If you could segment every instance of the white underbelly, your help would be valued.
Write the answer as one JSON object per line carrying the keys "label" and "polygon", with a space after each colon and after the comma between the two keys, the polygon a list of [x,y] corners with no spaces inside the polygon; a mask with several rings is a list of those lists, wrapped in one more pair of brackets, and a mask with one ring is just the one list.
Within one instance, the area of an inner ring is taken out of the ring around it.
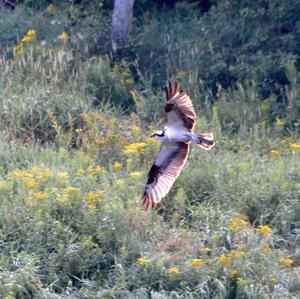
{"label": "white underbelly", "polygon": [[164,132],[164,134],[167,140],[170,141],[179,142],[183,142],[187,141],[191,139],[190,134],[190,132],[185,128],[181,126],[179,127],[167,127],[166,125]]}

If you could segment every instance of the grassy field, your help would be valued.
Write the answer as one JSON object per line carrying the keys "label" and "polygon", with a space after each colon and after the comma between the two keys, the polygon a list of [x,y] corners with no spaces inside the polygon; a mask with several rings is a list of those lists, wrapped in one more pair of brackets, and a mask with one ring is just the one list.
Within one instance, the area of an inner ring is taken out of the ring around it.
{"label": "grassy field", "polygon": [[[180,30],[190,12],[190,26],[199,22],[199,16],[184,6],[176,11],[176,21],[171,33],[167,30],[170,20],[170,12],[166,12],[165,19],[156,12],[145,13],[134,21],[135,40],[131,49],[136,55],[134,60],[122,59],[113,65],[106,51],[108,40],[109,13],[101,11],[103,18],[97,18],[88,9],[84,11],[78,6],[48,6],[33,13],[25,5],[13,12],[1,11],[3,31],[0,36],[3,47],[0,56],[0,191],[0,298],[25,298],[238,298],[300,298],[300,147],[298,122],[299,118],[300,77],[293,59],[284,61],[282,65],[289,82],[284,88],[284,97],[278,97],[279,87],[263,98],[260,82],[253,77],[229,86],[212,77],[203,78],[195,71],[206,65],[193,66],[193,62],[206,44],[208,35],[193,44],[193,50],[185,48],[200,28],[185,36]],[[156,210],[145,213],[141,207],[141,199],[148,171],[160,147],[159,143],[148,137],[152,131],[161,128],[164,122],[163,106],[164,100],[163,88],[167,78],[178,79],[192,97],[198,115],[196,131],[213,131],[217,144],[210,153],[193,146],[186,166],[171,191]],[[149,57],[149,44],[154,49],[153,33],[160,28],[162,43]],[[23,21],[12,33],[8,32],[21,16]],[[99,37],[89,24],[103,27]],[[154,59],[151,71],[145,67],[149,58]],[[70,25],[70,13],[79,23]],[[174,38],[173,48],[169,48],[170,38]],[[89,35],[89,39],[83,39],[80,33]],[[96,53],[96,45],[102,49]]]}

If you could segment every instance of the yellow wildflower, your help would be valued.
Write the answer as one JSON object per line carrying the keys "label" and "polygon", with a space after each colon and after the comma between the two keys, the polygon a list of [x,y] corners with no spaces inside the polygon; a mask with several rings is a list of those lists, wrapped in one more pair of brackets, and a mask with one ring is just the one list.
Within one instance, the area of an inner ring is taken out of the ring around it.
{"label": "yellow wildflower", "polygon": [[36,36],[36,31],[32,29],[31,30],[30,29],[24,37],[23,37],[21,41],[23,42],[21,43],[28,43],[32,41]]}
{"label": "yellow wildflower", "polygon": [[202,259],[196,258],[191,260],[191,265],[195,267],[202,267],[204,264],[204,260]]}
{"label": "yellow wildflower", "polygon": [[69,178],[69,174],[66,172],[62,172],[58,173],[58,178],[60,182],[65,183]]}
{"label": "yellow wildflower", "polygon": [[141,257],[137,259],[136,262],[138,265],[145,266],[149,264],[149,260],[144,257]]}
{"label": "yellow wildflower", "polygon": [[293,151],[300,151],[300,144],[295,143],[291,143],[293,144],[290,144],[290,149]]}
{"label": "yellow wildflower", "polygon": [[260,233],[264,235],[270,235],[272,232],[272,228],[267,225],[262,225],[258,226],[256,229],[255,227],[255,231]]}
{"label": "yellow wildflower", "polygon": [[132,126],[132,133],[136,135],[140,133],[141,131],[140,127],[134,124]]}
{"label": "yellow wildflower", "polygon": [[284,122],[281,118],[277,117],[276,118],[275,123],[275,127],[278,129],[282,128],[282,127],[284,124]]}
{"label": "yellow wildflower", "polygon": [[221,265],[225,267],[226,266],[228,266],[231,262],[231,258],[227,256],[224,254],[222,254],[218,259],[218,263]]}
{"label": "yellow wildflower", "polygon": [[135,179],[135,180],[140,178],[144,175],[140,172],[133,172],[129,173],[130,178]]}
{"label": "yellow wildflower", "polygon": [[90,166],[88,169],[89,173],[93,175],[100,174],[104,172],[104,169],[101,167],[97,165],[98,166],[92,167],[94,166]]}
{"label": "yellow wildflower", "polygon": [[37,192],[34,192],[31,197],[31,199],[35,202],[37,202],[43,200],[46,196],[47,195],[46,191],[41,191]]}
{"label": "yellow wildflower", "polygon": [[119,179],[117,180],[116,181],[116,185],[117,187],[122,189],[123,188],[125,187],[125,183],[123,179]]}
{"label": "yellow wildflower", "polygon": [[62,190],[62,194],[58,196],[58,201],[62,202],[63,203],[67,203],[71,201],[73,199],[77,199],[80,192],[80,190],[79,188],[70,186],[71,187],[67,187]]}
{"label": "yellow wildflower", "polygon": [[230,228],[233,230],[239,230],[243,231],[247,230],[249,226],[248,217],[245,215],[241,214],[237,214],[231,219],[230,224]]}
{"label": "yellow wildflower", "polygon": [[41,175],[44,179],[48,179],[52,177],[53,175],[53,173],[48,169],[44,169],[41,171]]}
{"label": "yellow wildflower", "polygon": [[212,254],[211,253],[211,249],[208,247],[203,247],[205,248],[201,248],[200,251],[205,254],[208,255]]}
{"label": "yellow wildflower", "polygon": [[131,85],[135,82],[131,79],[126,79],[125,78],[124,83],[126,86]]}
{"label": "yellow wildflower", "polygon": [[275,275],[271,275],[273,276],[270,276],[270,281],[273,283],[277,283],[278,280],[276,276]]}
{"label": "yellow wildflower", "polygon": [[87,204],[88,202],[88,207],[92,209],[94,209],[95,208],[97,203],[100,202],[104,195],[104,192],[102,191],[98,191],[96,192],[91,192],[87,193],[86,198]]}
{"label": "yellow wildflower", "polygon": [[31,30],[28,31],[27,34],[28,37],[35,38],[36,36],[36,30],[31,29]]}
{"label": "yellow wildflower", "polygon": [[262,248],[264,250],[269,250],[271,248],[269,243],[268,242],[264,242],[266,243],[263,243]]}
{"label": "yellow wildflower", "polygon": [[78,193],[80,190],[79,188],[70,186],[71,187],[66,187],[63,191],[64,193],[69,195]]}
{"label": "yellow wildflower", "polygon": [[279,259],[279,263],[282,265],[287,266],[289,267],[293,265],[294,261],[290,256],[287,257]]}
{"label": "yellow wildflower", "polygon": [[150,137],[146,138],[146,143],[149,145],[153,144],[157,144],[158,142],[158,140],[154,138]]}
{"label": "yellow wildflower", "polygon": [[173,275],[176,275],[177,276],[181,274],[180,269],[177,267],[172,267],[168,269],[168,272]]}
{"label": "yellow wildflower", "polygon": [[117,172],[121,170],[122,170],[123,166],[123,164],[117,161],[115,163],[114,161],[113,167],[114,171],[118,171]]}
{"label": "yellow wildflower", "polygon": [[38,181],[36,179],[28,177],[27,177],[23,178],[23,180],[24,184],[27,188],[32,189],[36,188],[38,185]]}
{"label": "yellow wildflower", "polygon": [[66,43],[70,38],[68,34],[67,33],[63,31],[59,36],[58,38],[62,40],[62,41]]}
{"label": "yellow wildflower", "polygon": [[274,149],[275,150],[271,150],[270,153],[272,157],[276,157],[280,156],[280,152],[279,151]]}
{"label": "yellow wildflower", "polygon": [[21,54],[23,51],[23,47],[20,43],[18,46],[17,44],[14,48],[15,53],[17,54]]}
{"label": "yellow wildflower", "polygon": [[238,278],[237,277],[239,273],[239,271],[235,269],[230,269],[232,270],[229,270],[230,275],[234,278]]}
{"label": "yellow wildflower", "polygon": [[14,171],[13,169],[10,173],[10,176],[13,178],[21,178],[26,177],[28,176],[28,172],[26,170],[16,169]]}
{"label": "yellow wildflower", "polygon": [[146,143],[132,143],[134,144],[130,144],[126,146],[125,147],[124,154],[130,156],[130,155],[141,154],[145,151]]}
{"label": "yellow wildflower", "polygon": [[80,168],[79,171],[78,169],[75,175],[77,177],[79,177],[85,173],[84,169]]}
{"label": "yellow wildflower", "polygon": [[237,258],[237,257],[245,255],[246,254],[242,251],[232,250],[233,251],[229,252],[228,257],[231,259]]}
{"label": "yellow wildflower", "polygon": [[237,278],[237,283],[240,285],[245,285],[246,284],[246,280],[242,278],[238,277],[240,278]]}

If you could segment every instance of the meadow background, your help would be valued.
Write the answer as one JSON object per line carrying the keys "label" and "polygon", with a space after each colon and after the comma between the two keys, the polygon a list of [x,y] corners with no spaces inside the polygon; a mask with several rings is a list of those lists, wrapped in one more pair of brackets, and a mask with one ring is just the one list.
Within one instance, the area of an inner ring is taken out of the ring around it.
{"label": "meadow background", "polygon": [[[131,32],[127,46],[117,56],[111,53],[110,31],[113,1],[69,1],[23,0],[13,9],[0,5],[0,245],[0,297],[8,299],[19,298],[221,298],[300,298],[300,143],[299,139],[300,103],[300,2],[296,0],[282,1],[276,0],[240,1],[236,0],[192,1],[136,1]],[[159,149],[159,144],[148,136],[164,123],[164,96],[163,89],[168,79],[177,79],[192,98],[198,114],[196,126],[198,132],[213,131],[217,144],[216,148],[208,153],[193,147],[187,164],[168,196],[154,211],[146,213],[141,209],[141,197],[149,168]]]}

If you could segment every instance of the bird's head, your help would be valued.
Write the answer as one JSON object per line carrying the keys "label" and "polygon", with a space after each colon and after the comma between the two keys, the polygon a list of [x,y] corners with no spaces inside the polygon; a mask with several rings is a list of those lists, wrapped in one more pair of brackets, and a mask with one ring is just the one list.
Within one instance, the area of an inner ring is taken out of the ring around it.
{"label": "bird's head", "polygon": [[161,140],[164,138],[164,131],[158,131],[154,132],[154,133],[150,135],[150,137],[155,138]]}

